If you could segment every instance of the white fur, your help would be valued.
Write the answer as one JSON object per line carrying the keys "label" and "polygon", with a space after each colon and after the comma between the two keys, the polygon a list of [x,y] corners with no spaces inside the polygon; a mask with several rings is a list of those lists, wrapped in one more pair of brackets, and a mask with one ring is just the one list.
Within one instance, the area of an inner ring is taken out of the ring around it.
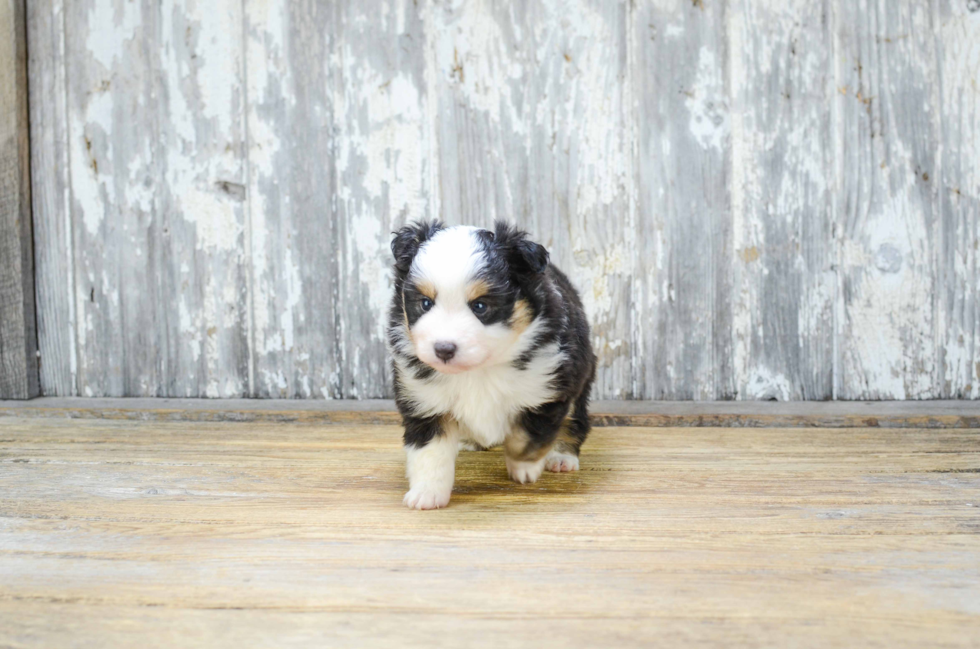
{"label": "white fur", "polygon": [[449,503],[454,480],[455,462],[458,451],[459,437],[458,428],[452,424],[445,426],[444,434],[432,440],[423,447],[406,446],[406,472],[411,488],[405,495],[403,501],[409,508],[423,510],[445,507]]}
{"label": "white fur", "polygon": [[579,458],[574,455],[567,453],[563,453],[553,450],[545,457],[545,467],[548,471],[555,472],[569,472],[579,470]]}
{"label": "white fur", "polygon": [[[510,364],[533,340],[536,323],[532,323],[515,346],[511,358],[506,362],[482,367],[455,375],[437,374],[425,380],[417,380],[407,366],[401,367],[402,388],[415,404],[414,413],[421,418],[449,412],[465,429],[463,436],[487,447],[500,445],[511,430],[514,416],[524,409],[533,408],[553,400],[556,394],[549,385],[552,373],[563,360],[556,344],[543,347],[522,372]],[[396,359],[400,365],[405,363]]]}
{"label": "white fur", "polygon": [[505,454],[505,460],[508,474],[512,480],[521,484],[535,483],[542,473],[545,466],[545,457],[533,462],[517,460]]}
{"label": "white fur", "polygon": [[[433,286],[436,293],[433,307],[416,321],[412,328],[414,351],[420,360],[442,373],[453,374],[464,372],[494,361],[497,355],[512,345],[516,337],[513,330],[502,324],[486,326],[472,312],[467,296],[467,289],[483,266],[484,255],[477,236],[478,228],[458,226],[440,231],[420,249],[413,262],[410,274],[413,280],[427,282]],[[441,342],[454,343],[457,347],[454,357],[447,362],[436,357],[434,345]]]}
{"label": "white fur", "polygon": [[436,283],[438,288],[448,292],[464,290],[467,280],[480,270],[483,264],[482,250],[477,236],[478,228],[467,226],[456,226],[441,230],[423,244],[413,260],[410,275],[414,277],[423,277]]}

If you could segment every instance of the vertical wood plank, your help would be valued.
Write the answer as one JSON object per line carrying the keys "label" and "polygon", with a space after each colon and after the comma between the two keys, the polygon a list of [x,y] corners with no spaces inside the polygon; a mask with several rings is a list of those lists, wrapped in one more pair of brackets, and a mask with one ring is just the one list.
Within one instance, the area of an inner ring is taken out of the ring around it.
{"label": "vertical wood plank", "polygon": [[335,305],[338,297],[338,261],[336,252],[341,244],[336,227],[336,189],[334,117],[335,72],[332,58],[336,42],[337,5],[314,0],[286,3],[245,0],[248,115],[250,252],[253,293],[252,304],[253,397],[343,397],[339,320]]}
{"label": "vertical wood plank", "polygon": [[926,3],[896,3],[885,0],[860,0],[835,4],[836,114],[836,176],[841,295],[839,299],[837,397],[843,399],[933,398],[940,395],[936,360],[937,260],[939,116],[943,106],[939,95],[936,43],[931,7]]}
{"label": "vertical wood plank", "polygon": [[384,342],[385,314],[390,297],[390,233],[404,222],[439,215],[431,202],[434,162],[431,112],[428,108],[424,40],[420,11],[414,2],[338,2],[327,9],[319,4],[290,5],[282,22],[279,8],[262,3],[246,4],[249,24],[249,118],[252,159],[251,182],[255,199],[251,215],[255,272],[255,327],[256,395],[261,396],[364,398],[390,396],[390,377]]}
{"label": "vertical wood plank", "polygon": [[634,193],[632,100],[629,63],[630,1],[589,0],[575,3],[558,2],[532,3],[521,30],[529,40],[524,69],[524,91],[528,99],[523,135],[530,168],[522,180],[527,184],[528,212],[522,219],[539,237],[547,241],[556,263],[567,273],[579,290],[592,328],[592,342],[599,359],[592,398],[627,398],[635,396],[633,374],[633,275],[636,252],[635,240],[626,234],[634,230],[632,198]]}
{"label": "vertical wood plank", "polygon": [[331,57],[334,46],[335,9],[333,3],[307,2],[286,3],[245,0],[248,111],[250,256],[252,267],[252,311],[253,397],[341,397],[340,342],[336,336],[337,264],[334,252],[339,245],[335,221],[336,174],[334,168],[334,75]]}
{"label": "vertical wood plank", "polygon": [[980,398],[980,268],[978,256],[980,245],[980,97],[980,2],[961,2],[957,0],[937,0],[935,20],[941,90],[940,108],[942,121],[941,146],[941,172],[937,174],[940,216],[940,235],[937,241],[939,272],[939,310],[937,315],[938,395],[942,398]]}
{"label": "vertical wood plank", "polygon": [[628,2],[597,0],[577,2],[497,3],[473,2],[432,6],[427,14],[426,35],[432,52],[429,72],[435,76],[441,213],[447,221],[487,225],[496,219],[517,221],[550,250],[554,262],[568,274],[580,290],[593,330],[593,342],[601,356],[593,396],[600,398],[632,396],[631,284],[634,249],[632,238],[623,235],[631,222],[632,165],[628,73]]}
{"label": "vertical wood plank", "polygon": [[23,0],[0,0],[0,399],[23,399],[37,396],[39,389],[37,359],[30,179],[27,59],[25,15]]}
{"label": "vertical wood plank", "polygon": [[836,283],[830,179],[832,175],[831,122],[832,78],[829,1],[744,0],[730,4],[728,19],[732,88],[732,181],[734,340],[733,359],[737,397],[747,399],[828,399],[832,396],[834,315]]}
{"label": "vertical wood plank", "polygon": [[426,53],[421,10],[414,0],[352,0],[338,4],[336,46],[331,58],[335,75],[334,149],[337,161],[336,212],[339,247],[333,252],[338,262],[338,314],[341,374],[341,395],[345,398],[374,398],[391,395],[389,362],[383,339],[391,296],[391,233],[406,222],[437,216],[430,194],[435,163],[430,152],[432,134],[425,68]]}
{"label": "vertical wood plank", "polygon": [[32,192],[38,341],[40,353],[40,380],[42,393],[49,395],[77,395],[76,375],[77,361],[75,342],[73,240],[71,225],[67,120],[64,6],[63,0],[31,0],[27,5],[31,139]]}
{"label": "vertical wood plank", "polygon": [[246,278],[243,268],[245,183],[241,16],[239,0],[212,3],[91,1],[66,4],[67,37],[69,148],[74,234],[79,393],[88,396],[146,395],[232,397],[247,393]]}
{"label": "vertical wood plank", "polygon": [[638,189],[636,298],[641,315],[637,325],[638,397],[650,399],[722,399],[736,396],[732,359],[732,238],[730,182],[731,174],[731,125],[725,16],[725,6],[718,1],[658,0],[635,5],[632,25],[637,135],[637,181]]}
{"label": "vertical wood plank", "polygon": [[524,135],[526,101],[527,33],[523,30],[528,4],[464,1],[425,3],[424,30],[427,50],[426,75],[437,144],[437,176],[440,216],[446,223],[488,227],[497,219],[520,221],[529,210],[525,179],[528,172]]}

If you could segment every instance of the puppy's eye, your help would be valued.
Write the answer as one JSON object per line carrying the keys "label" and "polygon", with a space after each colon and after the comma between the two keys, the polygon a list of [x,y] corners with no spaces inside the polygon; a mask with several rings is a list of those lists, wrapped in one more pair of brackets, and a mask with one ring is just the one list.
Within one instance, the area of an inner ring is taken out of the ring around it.
{"label": "puppy's eye", "polygon": [[475,315],[482,315],[486,313],[488,309],[488,305],[484,302],[480,300],[478,300],[471,303],[471,309]]}
{"label": "puppy's eye", "polygon": [[434,302],[428,298],[423,298],[420,303],[423,311],[426,312],[430,310],[434,306]]}

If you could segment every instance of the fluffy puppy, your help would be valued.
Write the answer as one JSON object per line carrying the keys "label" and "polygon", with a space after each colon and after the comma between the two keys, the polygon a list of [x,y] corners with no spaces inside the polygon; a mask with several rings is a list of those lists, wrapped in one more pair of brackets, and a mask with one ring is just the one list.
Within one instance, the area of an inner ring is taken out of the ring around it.
{"label": "fluffy puppy", "polygon": [[471,227],[445,227],[437,221],[406,226],[393,236],[395,290],[386,337],[392,357],[396,402],[403,419],[409,488],[403,502],[412,509],[432,509],[447,506],[452,491],[457,453],[461,443],[487,448],[503,444],[509,476],[518,483],[534,483],[544,469],[557,472],[578,470],[579,451],[589,431],[588,400],[597,362],[591,346],[587,320],[578,294],[565,275],[550,263],[547,250],[507,223],[497,222],[493,231]]}

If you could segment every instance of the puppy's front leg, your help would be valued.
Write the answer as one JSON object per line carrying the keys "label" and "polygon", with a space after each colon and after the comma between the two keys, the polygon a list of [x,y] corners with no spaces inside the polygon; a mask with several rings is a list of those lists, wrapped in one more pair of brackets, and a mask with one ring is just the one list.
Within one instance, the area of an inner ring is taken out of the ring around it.
{"label": "puppy's front leg", "polygon": [[447,416],[421,419],[406,420],[405,425],[406,474],[411,487],[402,500],[409,508],[424,510],[445,507],[449,502],[454,481],[455,465],[459,444],[459,426]]}

